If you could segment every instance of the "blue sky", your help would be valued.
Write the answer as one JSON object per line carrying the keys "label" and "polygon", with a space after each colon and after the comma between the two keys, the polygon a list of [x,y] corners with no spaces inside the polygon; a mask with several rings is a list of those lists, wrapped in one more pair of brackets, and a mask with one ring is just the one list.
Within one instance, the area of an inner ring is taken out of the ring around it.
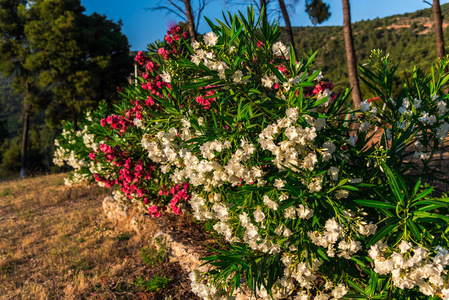
{"label": "blue sky", "polygon": [[[153,0],[81,0],[82,5],[86,8],[86,13],[90,14],[94,12],[107,16],[107,18],[115,21],[122,20],[123,22],[122,32],[127,36],[132,50],[145,50],[147,44],[156,40],[163,38],[169,25],[181,20],[176,15],[168,15],[164,12],[155,12],[145,9],[156,5],[159,1]],[[351,6],[352,22],[356,21],[379,18],[396,14],[400,14],[430,7],[429,5],[420,0],[351,0]],[[210,19],[221,18],[221,11],[226,10],[233,12],[244,7],[226,7],[223,0],[212,0],[205,10],[203,14]],[[326,3],[330,4],[332,15],[330,19],[322,24],[327,26],[336,25],[342,25],[343,22],[341,0],[325,0]],[[307,26],[311,25],[310,21],[304,10],[304,0],[301,0],[296,10],[296,13],[291,17],[293,26]],[[207,23],[203,20],[200,24],[199,32],[204,33],[210,31]],[[440,0],[441,4],[448,3],[449,0]],[[197,0],[192,0],[193,4]]]}

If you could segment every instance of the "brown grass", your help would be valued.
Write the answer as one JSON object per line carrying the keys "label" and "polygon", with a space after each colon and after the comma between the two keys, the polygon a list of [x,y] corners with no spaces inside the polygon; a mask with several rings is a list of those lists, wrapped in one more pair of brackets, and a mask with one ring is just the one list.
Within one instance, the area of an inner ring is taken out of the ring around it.
{"label": "brown grass", "polygon": [[[63,183],[64,174],[60,174],[8,182],[0,183],[0,299],[197,299],[190,291],[190,283],[187,276],[177,264],[163,263],[155,267],[148,266],[142,260],[140,250],[151,243],[151,236],[137,235],[132,232],[122,232],[119,227],[114,226],[104,216],[101,203],[103,199],[111,191],[97,187],[66,187]],[[151,293],[136,284],[137,278],[150,279],[156,274],[170,278],[170,283],[166,289]]]}

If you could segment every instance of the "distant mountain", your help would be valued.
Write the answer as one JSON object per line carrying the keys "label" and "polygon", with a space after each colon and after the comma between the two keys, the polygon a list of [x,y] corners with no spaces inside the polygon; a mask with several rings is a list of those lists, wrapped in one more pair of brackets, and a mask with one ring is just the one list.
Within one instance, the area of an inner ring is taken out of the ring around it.
{"label": "distant mountain", "polygon": [[[414,65],[419,65],[424,71],[430,71],[430,67],[437,57],[433,24],[433,12],[431,8],[405,14],[389,16],[384,18],[357,22],[352,24],[356,54],[359,64],[364,63],[369,56],[372,49],[380,49],[390,54],[389,62],[393,64],[399,63],[398,75],[405,70],[412,71]],[[343,26],[318,26],[316,27],[294,27],[295,46],[300,54],[309,54],[309,50],[318,51],[317,60],[317,68],[322,69],[325,77],[333,82],[337,91],[349,86],[346,67],[346,57],[343,32]],[[444,33],[446,51],[449,55],[449,34],[448,30],[449,22],[449,3],[441,5],[443,17],[447,18],[444,24]],[[370,96],[362,84],[362,93],[365,98]]]}

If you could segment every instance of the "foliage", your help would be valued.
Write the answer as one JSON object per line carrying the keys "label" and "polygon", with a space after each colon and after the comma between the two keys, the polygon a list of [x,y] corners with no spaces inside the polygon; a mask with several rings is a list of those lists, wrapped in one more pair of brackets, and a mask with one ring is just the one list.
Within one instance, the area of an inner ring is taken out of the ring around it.
{"label": "foliage", "polygon": [[135,285],[142,287],[146,292],[159,292],[164,289],[165,289],[171,280],[168,278],[164,276],[159,276],[157,273],[154,277],[149,280],[145,280],[141,277],[138,277],[134,284]]}
{"label": "foliage", "polygon": [[[354,45],[358,62],[363,62],[369,57],[372,49],[380,49],[389,54],[391,60],[399,63],[396,85],[400,84],[405,77],[405,72],[409,73],[413,72],[413,66],[419,65],[424,72],[430,72],[432,61],[437,58],[437,52],[435,46],[435,31],[427,24],[433,24],[433,17],[432,8],[417,11],[417,12],[359,21],[352,23]],[[331,78],[337,92],[343,91],[349,84],[346,66],[346,55],[342,26],[312,26],[310,27],[293,27],[293,33],[295,37],[295,48],[301,54],[309,54],[310,48],[318,52],[316,66],[322,70],[326,77]],[[368,87],[361,85],[363,98],[371,98],[375,95]],[[449,4],[441,4],[442,14],[448,13]],[[445,40],[449,37],[445,29]],[[281,40],[285,40],[284,34]]]}
{"label": "foliage", "polygon": [[[2,75],[0,83],[0,102],[2,109],[0,116],[0,124],[6,119],[10,140],[23,133],[22,141],[27,141],[28,127],[19,131],[22,119],[27,121],[29,114],[33,117],[31,123],[35,130],[46,134],[45,142],[52,133],[51,140],[60,128],[60,120],[71,119],[76,123],[78,116],[84,109],[96,107],[98,102],[103,99],[113,102],[116,98],[116,88],[125,82],[132,68],[132,59],[128,56],[129,46],[127,39],[121,32],[121,23],[116,23],[99,14],[85,15],[80,1],[66,0],[62,1],[46,0],[31,1],[17,0],[1,0],[0,5],[0,30],[1,34],[0,53],[0,71]],[[27,163],[28,167],[50,170],[48,142],[40,148],[35,148],[42,142],[36,141],[25,149],[31,148],[29,159],[39,156],[38,164],[34,161]],[[12,166],[10,162],[2,162],[3,166],[7,165]],[[24,126],[29,123],[22,121]],[[23,119],[18,116],[25,115]]]}
{"label": "foliage", "polygon": [[155,238],[155,242],[157,249],[155,247],[149,246],[146,247],[141,249],[141,257],[144,263],[154,267],[159,265],[167,261],[167,250],[166,239],[161,240],[160,238]]}
{"label": "foliage", "polygon": [[324,81],[320,71],[315,71],[313,64],[316,54],[300,59],[292,48],[279,43],[280,29],[256,18],[253,9],[248,9],[247,15],[223,15],[224,19],[215,24],[207,19],[212,31],[191,44],[179,27],[170,28],[164,41],[149,45],[149,54],[138,53],[136,60],[141,66],[137,84],[126,87],[121,94],[123,102],[110,111],[104,106],[88,115],[82,131],[73,131],[73,124],[66,124],[66,130],[58,141],[57,163],[67,162],[76,167],[74,180],[81,178],[116,188],[115,198],[145,207],[151,216],[158,217],[165,211],[177,214],[189,209],[196,219],[211,221],[216,232],[224,237],[227,243],[203,260],[213,268],[207,273],[191,272],[192,291],[206,299],[233,296],[245,298],[242,286],[263,299],[293,297],[297,299],[425,299],[449,296],[447,272],[449,261],[447,230],[449,199],[431,193],[433,189],[420,183],[445,179],[433,162],[449,131],[448,96],[444,93],[449,77],[443,73],[448,61],[438,61],[430,76],[417,69],[398,88],[393,77],[397,69],[381,51],[373,51],[366,65],[360,67],[363,80],[379,100],[365,101],[356,109],[347,105],[348,90],[338,96],[332,93],[332,83]]}

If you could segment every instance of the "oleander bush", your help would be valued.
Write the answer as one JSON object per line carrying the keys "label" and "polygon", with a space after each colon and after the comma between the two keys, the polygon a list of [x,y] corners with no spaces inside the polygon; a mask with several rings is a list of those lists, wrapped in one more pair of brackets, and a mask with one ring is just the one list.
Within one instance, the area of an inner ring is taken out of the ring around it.
{"label": "oleander bush", "polygon": [[96,181],[101,185],[116,187],[115,198],[145,206],[152,218],[167,212],[178,214],[190,211],[197,220],[212,223],[215,231],[223,236],[227,243],[203,260],[212,267],[208,273],[191,273],[193,291],[204,299],[245,299],[252,294],[263,299],[449,299],[448,275],[448,198],[433,191],[432,183],[447,180],[440,164],[434,164],[439,151],[444,147],[449,128],[446,66],[447,60],[437,61],[431,75],[423,74],[418,67],[400,87],[394,86],[395,67],[381,51],[373,51],[366,65],[360,67],[362,79],[379,97],[363,101],[359,107],[350,107],[349,90],[339,96],[332,93],[332,83],[324,80],[320,71],[313,68],[314,56],[298,59],[293,49],[278,41],[281,29],[254,17],[254,11],[248,8],[248,14],[228,15],[216,23],[207,20],[212,31],[194,41],[177,25],[168,31],[164,41],[149,45],[148,53],[140,52],[136,58],[140,68],[136,83],[121,90],[122,104],[111,109],[104,105],[88,114],[81,130],[75,130],[69,122],[57,143],[55,163],[67,163],[75,169],[67,184]]}

